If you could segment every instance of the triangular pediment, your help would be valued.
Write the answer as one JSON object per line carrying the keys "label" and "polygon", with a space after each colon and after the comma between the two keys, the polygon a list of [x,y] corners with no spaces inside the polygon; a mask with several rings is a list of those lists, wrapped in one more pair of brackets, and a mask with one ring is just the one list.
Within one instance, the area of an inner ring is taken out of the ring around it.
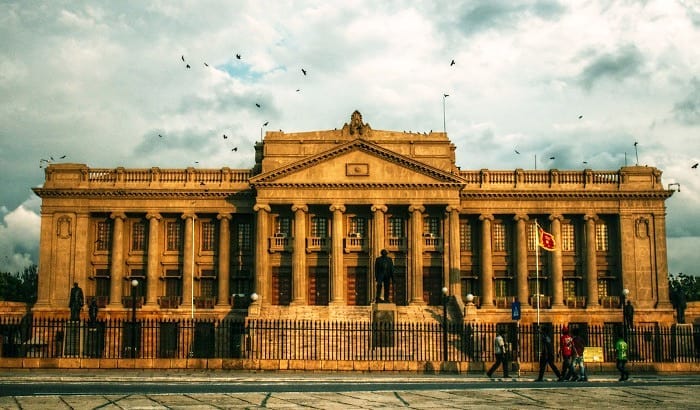
{"label": "triangular pediment", "polygon": [[310,184],[318,186],[361,186],[365,187],[396,186],[437,186],[461,188],[467,183],[457,175],[439,169],[381,147],[369,141],[357,139],[321,153],[251,178],[250,182],[254,187],[273,186],[306,186]]}

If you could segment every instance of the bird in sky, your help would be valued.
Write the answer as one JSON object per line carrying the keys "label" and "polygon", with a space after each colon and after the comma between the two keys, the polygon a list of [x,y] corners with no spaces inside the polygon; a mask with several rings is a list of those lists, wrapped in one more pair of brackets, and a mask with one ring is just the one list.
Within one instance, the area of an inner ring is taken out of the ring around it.
{"label": "bird in sky", "polygon": [[269,121],[266,121],[263,125],[263,126],[267,126],[269,123]]}
{"label": "bird in sky", "polygon": [[586,161],[581,162],[584,164],[588,164],[588,162]]}
{"label": "bird in sky", "polygon": [[204,66],[208,67],[209,65],[205,62],[204,61]]}
{"label": "bird in sky", "polygon": [[236,152],[237,152],[238,148],[236,147],[235,147],[230,150]]}
{"label": "bird in sky", "polygon": [[181,58],[184,63],[185,60],[184,55],[182,55]]}
{"label": "bird in sky", "polygon": [[454,66],[456,63],[454,59],[452,59],[450,65],[450,66]]}
{"label": "bird in sky", "polygon": [[62,159],[66,158],[67,155],[63,155],[58,159]]}
{"label": "bird in sky", "polygon": [[578,118],[581,119],[583,118],[583,115],[579,115]]}
{"label": "bird in sky", "polygon": [[449,97],[449,94],[443,94],[444,97]]}
{"label": "bird in sky", "polygon": [[519,155],[521,153],[517,150],[514,150],[515,153]]}
{"label": "bird in sky", "polygon": [[189,69],[192,67],[188,64],[186,64],[186,68]]}
{"label": "bird in sky", "polygon": [[303,68],[301,70],[304,76],[308,75],[307,74],[307,71]]}
{"label": "bird in sky", "polygon": [[227,139],[228,138],[226,134],[223,134],[223,139]]}
{"label": "bird in sky", "polygon": [[553,156],[548,158],[551,160],[554,160],[556,158]]}
{"label": "bird in sky", "polygon": [[236,59],[240,60],[241,58],[241,54],[236,54],[235,57],[236,55]]}
{"label": "bird in sky", "polygon": [[634,144],[635,148],[638,144],[638,142],[635,141]]}
{"label": "bird in sky", "polygon": [[692,165],[691,168],[693,169],[697,169],[699,165],[699,163],[696,163]]}
{"label": "bird in sky", "polygon": [[259,103],[255,103],[255,106],[258,108],[262,107],[261,106]]}
{"label": "bird in sky", "polygon": [[296,89],[296,92],[299,92],[300,90],[301,89]]}
{"label": "bird in sky", "polygon": [[162,138],[164,137],[160,134],[158,134],[159,139],[160,138]]}

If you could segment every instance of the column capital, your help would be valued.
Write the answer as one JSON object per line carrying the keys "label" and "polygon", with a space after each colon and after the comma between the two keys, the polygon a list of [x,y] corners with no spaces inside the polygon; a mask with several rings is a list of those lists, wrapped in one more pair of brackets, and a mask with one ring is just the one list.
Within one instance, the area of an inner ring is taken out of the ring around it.
{"label": "column capital", "polygon": [[193,220],[197,218],[197,217],[196,213],[192,212],[185,212],[181,215],[181,219],[185,220],[190,218],[194,219]]}
{"label": "column capital", "polygon": [[261,211],[271,212],[271,208],[269,204],[263,203],[256,203],[253,207],[253,211],[257,212],[263,210]]}
{"label": "column capital", "polygon": [[125,220],[126,218],[126,216],[124,212],[118,211],[120,212],[114,212],[110,214],[110,218],[115,220],[118,219]]}
{"label": "column capital", "polygon": [[588,221],[591,220],[594,222],[598,220],[599,219],[597,215],[594,213],[588,213],[583,216],[584,221]]}
{"label": "column capital", "polygon": [[486,220],[492,221],[495,219],[492,213],[484,213],[479,216],[479,220],[483,221]]}
{"label": "column capital", "polygon": [[343,213],[346,211],[346,207],[344,205],[340,204],[331,204],[329,208],[330,211],[333,212],[339,211],[339,212]]}
{"label": "column capital", "polygon": [[422,205],[410,205],[408,209],[408,211],[412,213],[418,211],[416,212],[424,213],[425,211],[425,207]]}
{"label": "column capital", "polygon": [[371,206],[371,211],[374,212],[380,211],[381,212],[385,213],[388,211],[388,207],[386,205],[382,204],[375,204]]}
{"label": "column capital", "polygon": [[294,212],[301,211],[305,213],[308,212],[308,206],[305,204],[293,204],[291,208],[292,212]]}
{"label": "column capital", "polygon": [[563,215],[559,214],[552,214],[547,218],[551,221],[555,221],[556,220],[561,222],[564,218]]}
{"label": "column capital", "polygon": [[459,205],[448,205],[446,208],[446,212],[449,213],[455,212],[459,213],[461,209]]}
{"label": "column capital", "polygon": [[527,214],[523,213],[519,213],[514,215],[513,220],[517,222],[522,220],[523,221],[529,221],[529,217]]}
{"label": "column capital", "polygon": [[162,215],[158,212],[148,212],[145,217],[145,218],[149,220],[153,219],[158,220],[162,219]]}
{"label": "column capital", "polygon": [[224,220],[224,219],[229,221],[232,219],[232,215],[230,213],[222,212],[218,214],[217,215],[217,219],[220,220]]}

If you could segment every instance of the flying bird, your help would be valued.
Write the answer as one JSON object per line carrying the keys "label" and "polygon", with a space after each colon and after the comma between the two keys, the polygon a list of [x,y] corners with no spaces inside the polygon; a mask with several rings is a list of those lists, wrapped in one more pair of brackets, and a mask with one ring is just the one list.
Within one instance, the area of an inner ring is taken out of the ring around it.
{"label": "flying bird", "polygon": [[159,139],[160,138],[162,138],[164,137],[160,134],[158,134]]}
{"label": "flying bird", "polygon": [[187,69],[190,69],[191,67],[188,63],[186,66]]}
{"label": "flying bird", "polygon": [[586,161],[581,162],[584,164],[588,164],[588,162]]}
{"label": "flying bird", "polygon": [[307,74],[307,71],[303,68],[301,70],[304,76],[308,75]]}
{"label": "flying bird", "polygon": [[238,148],[236,147],[235,147],[230,150],[236,152],[237,152]]}
{"label": "flying bird", "polygon": [[449,97],[449,94],[443,94],[444,97]]}
{"label": "flying bird", "polygon": [[185,60],[184,55],[182,55],[181,58],[184,63]]}
{"label": "flying bird", "polygon": [[451,66],[455,65],[456,64],[454,59],[452,59],[450,65]]}
{"label": "flying bird", "polygon": [[228,138],[226,134],[223,134],[223,139],[227,139]]}
{"label": "flying bird", "polygon": [[59,158],[59,159],[63,159],[66,158],[66,155],[64,155]]}
{"label": "flying bird", "polygon": [[517,150],[514,150],[515,153],[519,155],[521,153]]}
{"label": "flying bird", "polygon": [[238,58],[240,61],[241,57],[241,54],[237,54],[235,55],[237,60]]}
{"label": "flying bird", "polygon": [[300,90],[301,89],[296,89],[296,92],[299,92]]}
{"label": "flying bird", "polygon": [[553,156],[548,158],[551,160],[554,160],[556,158]]}
{"label": "flying bird", "polygon": [[696,163],[690,167],[693,169],[697,169],[699,165],[699,163]]}
{"label": "flying bird", "polygon": [[255,103],[255,106],[259,108],[262,106],[258,103]]}
{"label": "flying bird", "polygon": [[209,65],[205,62],[204,61],[204,66],[208,67]]}
{"label": "flying bird", "polygon": [[638,142],[635,141],[634,144],[635,148],[638,144]]}
{"label": "flying bird", "polygon": [[263,125],[263,126],[267,126],[269,123],[269,121],[266,121]]}
{"label": "flying bird", "polygon": [[582,119],[583,117],[583,115],[579,115],[578,118],[578,119]]}

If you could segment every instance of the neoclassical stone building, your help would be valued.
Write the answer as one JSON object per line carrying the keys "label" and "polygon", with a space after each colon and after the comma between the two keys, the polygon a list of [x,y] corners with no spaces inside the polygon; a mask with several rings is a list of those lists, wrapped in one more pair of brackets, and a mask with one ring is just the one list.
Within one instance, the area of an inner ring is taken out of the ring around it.
{"label": "neoclassical stone building", "polygon": [[[443,132],[421,133],[373,130],[356,111],[348,124],[337,130],[291,133],[269,131],[255,147],[256,159],[252,169],[106,169],[77,164],[53,164],[47,168],[44,187],[33,189],[42,199],[38,302],[34,308],[34,315],[68,315],[68,297],[72,284],[78,281],[88,299],[96,297],[102,316],[127,316],[134,290],[140,317],[253,317],[370,320],[374,297],[373,260],[386,248],[396,265],[391,308],[399,321],[435,321],[442,311],[443,288],[447,288],[450,319],[486,322],[510,322],[512,302],[517,299],[522,305],[522,322],[576,322],[594,324],[622,322],[620,298],[625,288],[636,309],[635,322],[671,323],[674,319],[668,292],[665,222],[665,201],[673,193],[663,187],[659,169],[632,165],[615,171],[575,170],[460,170],[455,164],[455,147]],[[553,253],[538,248],[536,223],[554,236],[557,245]]]}

